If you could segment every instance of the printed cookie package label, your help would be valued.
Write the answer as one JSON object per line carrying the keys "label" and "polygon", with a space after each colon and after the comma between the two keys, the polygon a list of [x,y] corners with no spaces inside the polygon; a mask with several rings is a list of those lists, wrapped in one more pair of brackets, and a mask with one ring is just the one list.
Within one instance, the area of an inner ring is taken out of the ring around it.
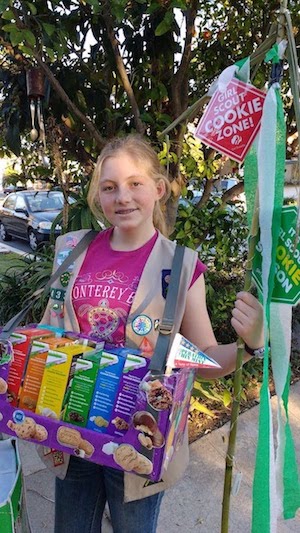
{"label": "printed cookie package label", "polygon": [[139,386],[147,371],[150,360],[134,354],[129,350],[127,354],[113,408],[110,421],[107,428],[107,433],[111,435],[120,436],[124,435],[128,430],[131,418],[135,408]]}
{"label": "printed cookie package label", "polygon": [[36,408],[36,413],[43,414],[44,410],[50,410],[59,420],[63,407],[63,403],[69,380],[71,379],[72,363],[75,367],[75,362],[81,354],[85,351],[91,350],[91,348],[80,345],[69,345],[53,350],[49,350],[46,361]]}
{"label": "printed cookie package label", "polygon": [[111,353],[107,351],[103,350],[101,357],[89,413],[88,418],[87,428],[100,433],[106,433],[111,417],[115,402],[120,380],[125,362],[125,357],[126,351],[121,348],[118,350],[114,350],[115,353]]}
{"label": "printed cookie package label", "polygon": [[87,425],[88,417],[99,366],[99,363],[91,360],[79,358],[76,362],[74,375],[70,383],[69,388],[66,394],[64,420],[72,424],[84,427]]}
{"label": "printed cookie package label", "polygon": [[44,342],[40,341],[33,341],[29,355],[23,383],[21,386],[19,394],[20,399],[19,399],[18,407],[34,411],[36,407],[42,380],[49,349],[57,348],[63,345],[70,344],[71,341],[62,337],[49,337]]}
{"label": "printed cookie package label", "polygon": [[34,327],[30,328],[18,328],[10,337],[10,341],[13,346],[14,357],[10,367],[8,379],[8,396],[11,404],[17,407],[19,390],[26,366],[31,345],[34,339],[48,337],[52,336],[52,332],[46,328],[40,329]]}

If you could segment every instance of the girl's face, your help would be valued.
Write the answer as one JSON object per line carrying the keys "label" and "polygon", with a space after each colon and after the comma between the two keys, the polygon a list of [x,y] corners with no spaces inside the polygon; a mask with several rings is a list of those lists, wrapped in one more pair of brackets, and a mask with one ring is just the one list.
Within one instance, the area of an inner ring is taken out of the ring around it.
{"label": "girl's face", "polygon": [[114,226],[123,231],[142,230],[146,232],[153,229],[153,212],[155,204],[163,195],[165,191],[163,180],[156,182],[148,176],[145,169],[142,164],[135,162],[133,158],[125,153],[121,152],[115,156],[109,157],[103,162],[101,170],[99,197],[102,210],[108,221]]}

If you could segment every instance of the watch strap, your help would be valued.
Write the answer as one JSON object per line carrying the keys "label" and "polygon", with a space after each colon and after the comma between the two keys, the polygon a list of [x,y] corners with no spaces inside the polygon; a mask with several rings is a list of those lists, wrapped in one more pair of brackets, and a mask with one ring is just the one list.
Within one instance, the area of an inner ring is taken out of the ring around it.
{"label": "watch strap", "polygon": [[250,348],[245,342],[245,351],[250,355],[253,357],[259,358],[261,359],[264,357],[265,349],[266,348],[262,347],[254,349]]}

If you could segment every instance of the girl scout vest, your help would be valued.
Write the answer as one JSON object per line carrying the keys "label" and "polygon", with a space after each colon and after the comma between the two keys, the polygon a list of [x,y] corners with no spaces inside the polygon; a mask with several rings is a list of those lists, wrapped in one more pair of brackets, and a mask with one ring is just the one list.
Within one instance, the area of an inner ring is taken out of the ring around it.
{"label": "girl scout vest", "polygon": [[[158,336],[159,322],[163,315],[165,300],[162,289],[162,271],[171,269],[176,244],[159,234],[144,268],[126,325],[126,346],[137,349],[141,343],[141,336],[134,332],[132,324],[136,318],[146,314],[156,326],[147,333],[147,339],[154,347]],[[188,464],[188,436],[186,428],[183,444],[173,458],[161,481],[155,483],[130,473],[124,473],[124,496],[125,502],[144,498],[164,490],[172,485],[181,478]],[[71,331],[79,332],[79,325],[72,304],[71,294],[74,283],[86,255],[86,249],[69,268],[69,282],[66,288],[64,278],[60,277],[51,288],[52,295],[57,291],[63,291],[64,296],[63,313],[51,313],[53,302],[51,295],[41,323],[55,326]],[[186,247],[184,256],[176,309],[174,313],[174,326],[169,338],[171,343],[175,333],[179,332],[185,309],[187,292],[190,285],[197,261],[197,253]],[[80,230],[57,237],[54,262],[54,271],[61,261],[89,230]],[[68,467],[69,456],[65,453],[63,465],[53,467],[53,461],[49,454],[45,455],[42,447],[38,447],[38,453],[46,465],[60,478],[64,478]]]}

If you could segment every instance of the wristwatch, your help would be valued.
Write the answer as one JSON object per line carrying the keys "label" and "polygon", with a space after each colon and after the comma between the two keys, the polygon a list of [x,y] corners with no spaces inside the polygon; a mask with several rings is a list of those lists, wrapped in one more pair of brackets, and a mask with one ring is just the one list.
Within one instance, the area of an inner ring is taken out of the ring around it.
{"label": "wristwatch", "polygon": [[262,347],[254,349],[250,348],[245,342],[245,350],[247,353],[253,357],[260,359],[263,359],[264,357],[265,350],[264,347]]}

